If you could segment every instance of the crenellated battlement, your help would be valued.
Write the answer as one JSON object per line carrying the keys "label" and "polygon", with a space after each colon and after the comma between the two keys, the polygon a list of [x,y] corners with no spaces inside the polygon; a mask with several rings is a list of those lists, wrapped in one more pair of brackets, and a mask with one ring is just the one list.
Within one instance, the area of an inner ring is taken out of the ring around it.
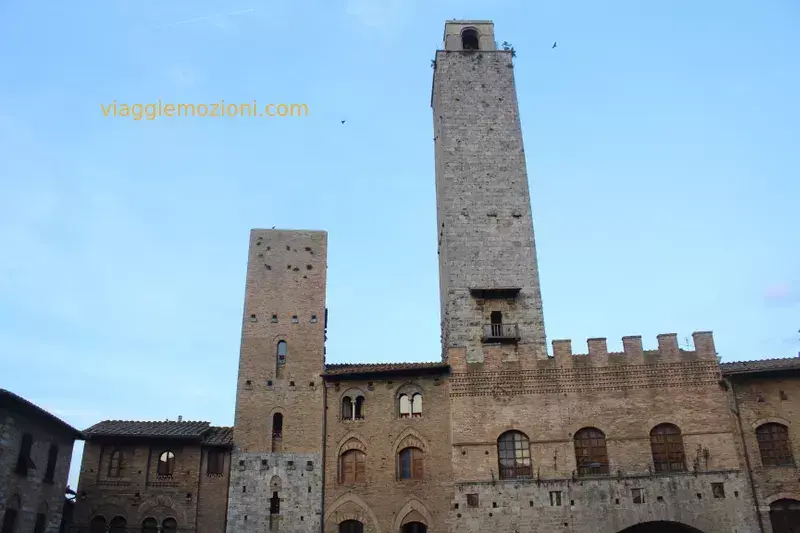
{"label": "crenellated battlement", "polygon": [[717,361],[717,355],[712,332],[708,331],[692,333],[694,350],[687,350],[680,347],[678,343],[678,336],[675,332],[657,335],[657,350],[644,350],[641,336],[627,336],[622,338],[623,346],[623,352],[608,352],[607,338],[591,338],[587,340],[587,353],[573,353],[571,340],[552,340],[553,354],[557,367],[571,367],[577,365],[603,366],[621,364],[648,364],[666,362],[705,361]]}

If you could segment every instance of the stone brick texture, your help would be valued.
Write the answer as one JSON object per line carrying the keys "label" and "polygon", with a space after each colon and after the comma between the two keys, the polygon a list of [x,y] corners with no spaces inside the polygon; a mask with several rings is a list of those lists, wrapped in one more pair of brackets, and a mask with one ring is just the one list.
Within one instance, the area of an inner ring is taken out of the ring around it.
{"label": "stone brick texture", "polygon": [[[108,523],[117,516],[124,517],[129,528],[138,528],[146,518],[155,518],[161,525],[166,518],[175,518],[180,531],[187,530],[203,533],[219,533],[225,530],[230,453],[224,449],[213,448],[225,454],[225,467],[222,474],[208,474],[207,464],[210,447],[179,441],[141,439],[134,441],[110,438],[99,441],[89,440],[85,445],[82,459],[74,523],[84,531],[94,516],[102,515]],[[174,472],[170,478],[160,478],[157,473],[158,457],[165,451],[172,451],[175,456]],[[119,450],[123,453],[123,469],[119,477],[108,476],[112,452]]]}
{"label": "stone brick texture", "polygon": [[[55,533],[59,532],[74,442],[74,435],[52,424],[17,412],[13,409],[0,409],[0,517],[4,516],[7,509],[13,506],[17,511],[16,531],[21,532],[33,531],[37,513],[46,514],[46,533]],[[30,469],[26,475],[16,474],[15,469],[24,434],[31,434],[33,441],[30,457],[35,465],[35,469]],[[58,453],[52,483],[44,479],[51,444],[58,446]]]}
{"label": "stone brick texture", "polygon": [[[399,531],[401,523],[416,516],[423,517],[431,531],[445,531],[445,523],[452,495],[451,481],[448,389],[446,375],[401,375],[395,377],[376,379],[349,379],[345,377],[326,384],[325,491],[325,533],[338,533],[337,525],[347,519],[357,519],[363,523],[367,533]],[[365,482],[350,484],[339,483],[340,454],[349,449],[360,449],[366,454]],[[410,446],[423,450],[423,475],[421,480],[400,480],[398,473],[398,452]],[[422,417],[400,418],[399,394],[403,392],[422,394]],[[342,420],[341,399],[347,395],[353,397],[360,395],[365,399],[363,420]]]}

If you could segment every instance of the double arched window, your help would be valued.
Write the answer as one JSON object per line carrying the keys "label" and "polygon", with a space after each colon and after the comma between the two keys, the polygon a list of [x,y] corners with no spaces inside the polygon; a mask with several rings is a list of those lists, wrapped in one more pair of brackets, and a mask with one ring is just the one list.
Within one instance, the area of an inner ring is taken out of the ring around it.
{"label": "double arched window", "polygon": [[415,393],[409,394],[404,393],[399,395],[399,414],[400,418],[418,417],[422,417],[422,394],[416,391]]}
{"label": "double arched window", "polygon": [[365,418],[365,414],[364,410],[365,404],[365,397],[361,394],[357,392],[353,392],[342,397],[342,412],[341,414],[342,420],[361,420]]}
{"label": "double arched window", "polygon": [[532,470],[530,448],[530,443],[528,437],[524,434],[518,431],[507,431],[500,436],[497,441],[499,466],[499,475],[501,479],[526,479],[532,477]]}

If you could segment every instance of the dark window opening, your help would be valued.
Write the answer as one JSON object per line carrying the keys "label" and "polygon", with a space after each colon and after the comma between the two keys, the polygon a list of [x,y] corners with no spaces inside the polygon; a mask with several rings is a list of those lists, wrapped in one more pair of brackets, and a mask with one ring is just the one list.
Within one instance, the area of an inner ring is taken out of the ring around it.
{"label": "dark window opening", "polygon": [[52,483],[54,481],[55,469],[58,457],[58,452],[59,450],[57,445],[51,443],[48,453],[48,459],[45,473],[43,481],[48,483]]}
{"label": "dark window opening", "polygon": [[33,437],[29,434],[24,434],[21,441],[21,445],[16,466],[15,473],[22,475],[27,475],[29,470],[35,470],[36,467],[30,456],[33,442]]}
{"label": "dark window opening", "polygon": [[471,494],[467,494],[467,504],[468,508],[477,508],[479,505],[479,495],[476,493],[469,493]]}
{"label": "dark window opening", "polygon": [[108,477],[121,477],[124,468],[123,461],[123,452],[120,450],[116,450],[111,453],[108,470]]}
{"label": "dark window opening", "polygon": [[359,420],[364,418],[364,407],[365,399],[362,395],[356,398],[355,405],[355,419]]}
{"label": "dark window opening", "polygon": [[402,450],[398,455],[398,477],[401,479],[410,479],[419,480],[423,479],[423,451],[417,448],[410,447]]}
{"label": "dark window opening", "polygon": [[207,468],[207,475],[222,475],[224,471],[224,461],[225,455],[222,450],[212,450],[214,449],[208,451]]}
{"label": "dark window opening", "polygon": [[529,439],[523,433],[516,431],[510,431],[501,435],[498,439],[498,448],[499,474],[501,479],[526,479],[531,477],[532,473],[530,449]]}
{"label": "dark window opening", "polygon": [[797,530],[797,525],[800,524],[800,501],[792,499],[781,499],[770,504],[770,510],[769,514],[773,533],[795,533]]}
{"label": "dark window opening", "polygon": [[44,533],[47,523],[46,519],[46,515],[42,513],[37,513],[36,518],[34,526],[33,533]]}
{"label": "dark window opening", "polygon": [[686,470],[683,441],[680,430],[677,426],[670,424],[660,424],[653,428],[650,433],[651,445],[654,467],[656,473],[669,472],[681,472]]}
{"label": "dark window opening", "polygon": [[18,510],[14,509],[7,508],[5,511],[2,524],[2,533],[13,533],[16,523]]}
{"label": "dark window opening", "polygon": [[354,520],[347,520],[340,523],[338,531],[340,533],[364,533],[364,528],[362,523],[358,521]]}
{"label": "dark window opening", "polygon": [[605,436],[603,432],[595,428],[585,428],[580,430],[576,433],[574,438],[576,461],[579,476],[606,475],[609,473],[609,468]]}
{"label": "dark window opening", "polygon": [[280,514],[280,499],[277,492],[273,492],[273,496],[270,499],[270,514]]}
{"label": "dark window opening", "polygon": [[503,332],[502,311],[492,311],[490,317],[491,337],[503,337]]}
{"label": "dark window opening", "polygon": [[353,404],[352,400],[349,396],[345,396],[342,400],[342,420],[351,420],[353,417]]}
{"label": "dark window opening", "polygon": [[462,32],[461,36],[462,40],[462,48],[465,50],[479,50],[479,41],[478,32],[474,29],[467,29]]}
{"label": "dark window opening", "polygon": [[713,483],[711,484],[712,488],[712,493],[714,498],[725,498],[724,483]]}
{"label": "dark window opening", "polygon": [[282,447],[283,425],[283,415],[280,413],[274,413],[272,421],[272,452],[275,453],[280,452]]}
{"label": "dark window opening", "polygon": [[339,472],[341,484],[361,483],[366,481],[365,470],[366,458],[366,454],[359,450],[349,450],[342,454],[340,458],[340,465]]}
{"label": "dark window opening", "polygon": [[286,359],[287,353],[287,345],[286,341],[282,340],[277,343],[277,362],[280,366],[280,364],[284,364]]}
{"label": "dark window opening", "polygon": [[550,505],[553,506],[561,506],[562,504],[562,495],[561,491],[551,491],[550,494]]}
{"label": "dark window opening", "polygon": [[278,316],[275,314],[273,314],[271,318],[271,322],[273,323],[277,323],[278,321]]}
{"label": "dark window opening", "polygon": [[640,488],[631,489],[632,493],[633,501],[634,504],[641,504],[645,503],[645,497],[644,490]]}
{"label": "dark window opening", "polygon": [[109,533],[125,533],[127,527],[127,523],[125,517],[117,516],[110,521],[109,528]]}
{"label": "dark window opening", "polygon": [[427,533],[427,528],[424,524],[417,522],[411,522],[406,524],[402,528],[402,533]]}
{"label": "dark window opening", "polygon": [[756,434],[761,458],[763,466],[792,466],[794,462],[788,430],[786,426],[776,423],[769,423],[759,426],[756,430]]}
{"label": "dark window opening", "polygon": [[175,457],[174,453],[168,450],[163,452],[159,457],[157,468],[157,476],[169,477],[173,475],[175,463]]}
{"label": "dark window opening", "polygon": [[102,516],[96,516],[90,521],[89,532],[92,533],[105,533],[106,529],[106,519]]}
{"label": "dark window opening", "polygon": [[162,523],[162,532],[166,533],[169,532],[173,532],[177,531],[177,523],[176,519],[170,517],[165,519]]}
{"label": "dark window opening", "polygon": [[142,521],[142,530],[141,528],[142,533],[156,533],[158,530],[158,523],[156,519],[151,517],[149,517]]}

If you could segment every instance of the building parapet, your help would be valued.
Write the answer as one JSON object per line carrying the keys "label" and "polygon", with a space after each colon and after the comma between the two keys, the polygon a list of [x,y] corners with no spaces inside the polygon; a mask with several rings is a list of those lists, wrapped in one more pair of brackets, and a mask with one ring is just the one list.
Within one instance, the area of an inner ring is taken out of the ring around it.
{"label": "building parapet", "polygon": [[642,336],[627,336],[622,338],[623,346],[623,352],[608,352],[607,338],[592,338],[587,340],[587,353],[573,353],[572,340],[552,340],[553,356],[558,367],[571,367],[579,365],[600,366],[623,364],[631,365],[670,362],[697,361],[717,361],[717,356],[712,331],[693,332],[694,350],[687,350],[680,347],[678,343],[678,337],[676,333],[669,333],[657,335],[658,348],[654,350],[643,350]]}

